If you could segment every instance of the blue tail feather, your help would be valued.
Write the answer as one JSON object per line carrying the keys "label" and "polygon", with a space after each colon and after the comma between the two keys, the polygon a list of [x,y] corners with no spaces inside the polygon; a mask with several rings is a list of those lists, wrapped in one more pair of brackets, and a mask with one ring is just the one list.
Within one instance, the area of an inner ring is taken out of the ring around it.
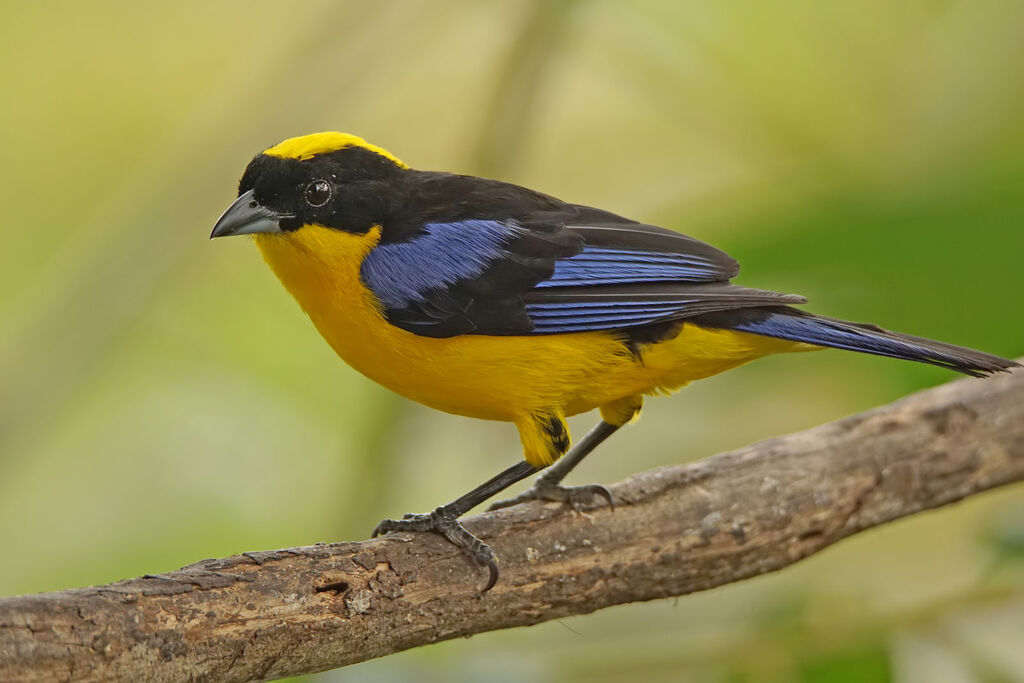
{"label": "blue tail feather", "polygon": [[974,376],[983,376],[1017,366],[1015,362],[993,355],[946,343],[890,331],[876,326],[818,316],[787,307],[773,307],[712,314],[693,320],[702,326],[735,330],[826,347],[848,350],[936,365]]}

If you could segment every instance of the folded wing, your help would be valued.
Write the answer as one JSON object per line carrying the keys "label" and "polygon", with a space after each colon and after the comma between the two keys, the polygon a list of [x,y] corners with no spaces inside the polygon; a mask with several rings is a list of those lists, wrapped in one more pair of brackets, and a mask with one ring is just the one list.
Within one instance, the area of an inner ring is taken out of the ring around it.
{"label": "folded wing", "polygon": [[380,301],[391,324],[423,336],[444,337],[462,334],[523,335],[626,329],[718,311],[804,302],[804,298],[729,284],[740,268],[733,258],[710,245],[674,231],[639,223],[589,207],[565,204],[558,209],[521,213],[513,219],[475,218],[424,223],[398,241],[381,244],[368,255],[362,267],[362,278]]}

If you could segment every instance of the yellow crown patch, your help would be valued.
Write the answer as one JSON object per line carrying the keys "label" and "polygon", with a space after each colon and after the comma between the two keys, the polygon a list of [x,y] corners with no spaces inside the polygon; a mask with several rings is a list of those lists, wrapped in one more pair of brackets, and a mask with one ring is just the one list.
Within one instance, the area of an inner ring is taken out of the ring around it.
{"label": "yellow crown patch", "polygon": [[263,153],[268,156],[286,159],[307,160],[319,154],[334,152],[347,147],[361,147],[386,158],[403,168],[409,167],[386,150],[370,143],[357,136],[338,132],[321,132],[287,139],[267,149]]}

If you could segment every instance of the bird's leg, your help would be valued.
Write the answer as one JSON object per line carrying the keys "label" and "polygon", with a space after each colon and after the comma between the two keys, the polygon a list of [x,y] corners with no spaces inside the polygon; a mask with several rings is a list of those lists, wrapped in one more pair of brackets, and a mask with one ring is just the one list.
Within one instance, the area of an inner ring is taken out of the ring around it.
{"label": "bird's leg", "polygon": [[559,485],[566,475],[587,455],[620,427],[602,420],[567,452],[563,457],[538,476],[531,488],[514,497],[496,502],[490,506],[489,510],[504,508],[523,502],[534,499],[567,502],[575,508],[592,501],[596,495],[608,500],[609,506],[614,507],[613,495],[605,486],[597,484],[569,487]]}
{"label": "bird's leg", "polygon": [[373,531],[373,537],[392,531],[427,531],[440,534],[468,554],[479,564],[489,569],[489,579],[484,592],[493,587],[498,577],[496,556],[491,548],[478,538],[469,533],[457,519],[474,507],[506,488],[536,472],[537,468],[526,462],[520,462],[449,503],[438,507],[430,513],[406,514],[401,520],[387,519],[381,521]]}

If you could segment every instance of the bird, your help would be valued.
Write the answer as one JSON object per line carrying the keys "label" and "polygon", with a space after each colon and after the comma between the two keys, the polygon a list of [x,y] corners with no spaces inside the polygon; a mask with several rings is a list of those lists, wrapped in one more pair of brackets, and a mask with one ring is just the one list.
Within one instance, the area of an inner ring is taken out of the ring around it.
{"label": "bird", "polygon": [[[1015,367],[1015,362],[968,348],[806,312],[804,297],[733,284],[740,265],[724,251],[680,232],[632,220],[599,208],[570,203],[512,183],[460,174],[414,169],[384,149],[349,133],[321,132],[287,139],[257,153],[239,180],[237,197],[217,220],[210,238],[250,234],[264,259],[338,356],[368,378],[410,399],[448,413],[515,424],[522,444],[524,458],[465,494],[431,511],[381,521],[372,535],[401,531],[435,532],[446,538],[489,572],[484,592],[498,581],[498,560],[492,549],[465,529],[458,518],[513,484],[539,472],[533,484],[520,495],[493,504],[492,510],[530,500],[615,506],[611,492],[603,485],[564,486],[564,477],[604,440],[639,416],[645,396],[664,394],[768,355],[835,348],[924,363],[980,377]],[[565,418],[597,409],[601,419],[573,445]]]}

